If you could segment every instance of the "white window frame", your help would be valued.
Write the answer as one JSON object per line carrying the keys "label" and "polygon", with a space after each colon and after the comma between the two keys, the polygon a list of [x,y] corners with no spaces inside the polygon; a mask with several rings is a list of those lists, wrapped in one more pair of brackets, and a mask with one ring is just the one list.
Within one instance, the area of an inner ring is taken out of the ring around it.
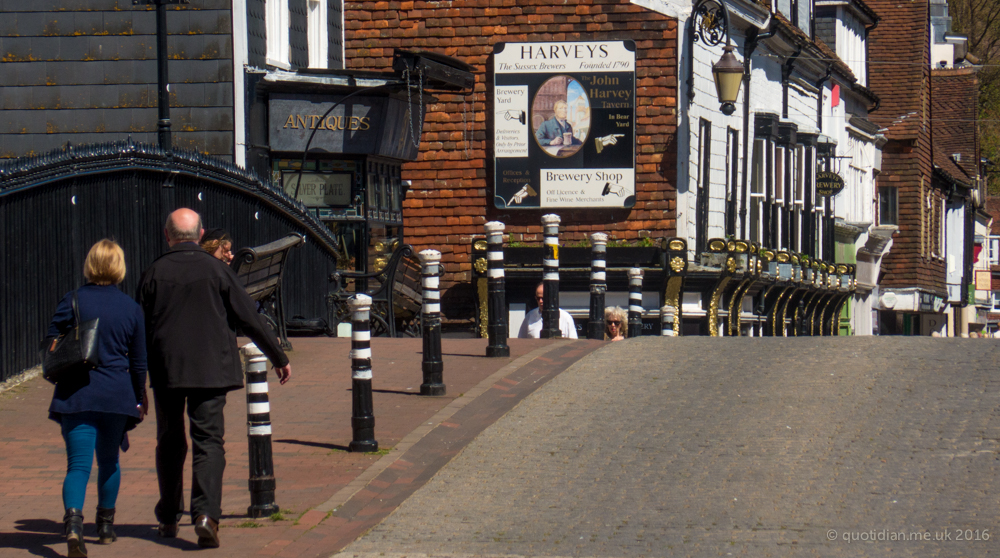
{"label": "white window frame", "polygon": [[988,240],[988,257],[989,265],[1000,265],[1000,236],[991,235]]}
{"label": "white window frame", "polygon": [[288,4],[288,0],[266,0],[265,13],[267,64],[290,71],[290,40],[289,36],[290,16]]}
{"label": "white window frame", "polygon": [[749,194],[749,202],[751,213],[748,217],[749,221],[750,240],[760,242],[763,237],[763,212],[765,204],[765,192],[766,160],[764,151],[769,143],[764,140],[754,138],[751,165],[751,186]]}
{"label": "white window frame", "polygon": [[308,14],[307,26],[308,38],[309,68],[327,69],[329,61],[328,10],[328,0],[307,0]]}

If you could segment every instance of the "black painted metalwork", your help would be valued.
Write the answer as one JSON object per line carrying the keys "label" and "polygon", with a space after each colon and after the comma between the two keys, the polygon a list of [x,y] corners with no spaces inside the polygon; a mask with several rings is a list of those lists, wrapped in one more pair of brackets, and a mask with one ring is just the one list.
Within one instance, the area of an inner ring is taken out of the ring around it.
{"label": "black painted metalwork", "polygon": [[504,223],[492,221],[484,225],[487,238],[487,252],[488,308],[488,330],[489,343],[486,349],[486,357],[510,357],[510,350],[507,344],[508,332],[508,327],[504,265],[503,241]]}
{"label": "black painted metalwork", "polygon": [[372,452],[378,450],[378,443],[374,438],[374,418],[372,392],[372,378],[369,315],[372,299],[364,294],[359,294],[351,298],[350,303],[352,314],[352,349],[350,353],[352,373],[352,424],[353,438],[349,445],[349,450],[353,452]]}
{"label": "black painted metalwork", "polygon": [[540,334],[540,338],[558,338],[562,336],[559,326],[559,236],[559,224],[561,220],[558,215],[549,214],[542,217],[545,252],[543,263],[543,297],[542,318],[543,324]]}
{"label": "black painted metalwork", "polygon": [[642,284],[644,272],[641,268],[633,268],[628,271],[629,281],[628,337],[639,337],[642,333]]}
{"label": "black painted metalwork", "polygon": [[305,243],[305,236],[298,233],[292,233],[283,238],[258,247],[246,247],[238,250],[234,256],[231,266],[252,299],[260,304],[264,311],[264,316],[277,334],[282,348],[287,351],[293,350],[291,344],[288,340],[282,288],[282,277],[291,249]]}
{"label": "black painted metalwork", "polygon": [[603,340],[605,335],[605,297],[607,289],[606,267],[607,241],[608,236],[604,233],[593,233],[590,237],[592,246],[591,251],[590,298],[590,308],[587,338],[593,340]]}
{"label": "black painted metalwork", "polygon": [[695,96],[693,70],[694,61],[693,46],[694,42],[702,42],[709,46],[717,46],[723,43],[730,44],[729,23],[728,9],[723,2],[716,0],[699,0],[695,5],[687,23],[688,51],[689,56],[687,86],[688,101],[690,102]]}
{"label": "black painted metalwork", "polygon": [[275,501],[276,482],[274,474],[272,444],[272,433],[267,382],[267,359],[257,347],[251,343],[242,348],[246,363],[245,373],[246,385],[249,468],[249,478],[248,483],[251,499],[247,514],[254,518],[266,517],[280,510]]}
{"label": "black painted metalwork", "polygon": [[324,299],[329,289],[325,278],[337,269],[337,244],[329,230],[297,202],[269,183],[229,162],[179,149],[169,154],[157,146],[126,141],[69,147],[42,155],[0,162],[0,233],[6,241],[0,244],[0,263],[9,271],[0,287],[0,381],[38,364],[37,343],[44,337],[52,312],[63,294],[83,284],[83,260],[92,243],[103,238],[113,238],[124,248],[128,272],[121,288],[126,294],[133,295],[141,272],[167,249],[162,229],[168,214],[179,206],[189,207],[201,213],[206,226],[227,228],[237,246],[260,245],[294,232],[308,238],[286,265],[282,278],[285,310],[289,316],[324,316]]}
{"label": "black painted metalwork", "polygon": [[441,253],[436,250],[423,250],[418,254],[422,265],[422,294],[423,348],[422,363],[423,381],[420,387],[420,395],[438,396],[446,394],[446,387],[443,381],[443,366],[441,344],[441,315],[439,281],[441,273]]}
{"label": "black painted metalwork", "polygon": [[[372,332],[374,336],[384,335],[395,337],[401,332],[408,336],[415,337],[421,335],[420,312],[407,323],[397,317],[397,300],[400,295],[408,296],[412,303],[419,303],[419,293],[413,291],[403,280],[407,277],[401,271],[413,253],[413,247],[405,244],[396,247],[384,266],[378,272],[366,273],[338,270],[329,276],[329,281],[334,285],[326,297],[329,327],[335,331],[338,325],[350,318],[349,300],[355,293],[368,295],[372,300],[370,315]],[[349,290],[348,281],[354,281],[354,290]]]}

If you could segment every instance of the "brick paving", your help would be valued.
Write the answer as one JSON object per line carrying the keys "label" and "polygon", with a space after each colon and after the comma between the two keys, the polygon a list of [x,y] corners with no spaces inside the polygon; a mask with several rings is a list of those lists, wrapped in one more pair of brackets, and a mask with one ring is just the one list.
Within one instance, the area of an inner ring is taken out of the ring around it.
{"label": "brick paving", "polygon": [[[581,358],[605,344],[585,341],[510,340],[511,358],[485,359],[486,339],[444,339],[442,345],[447,396],[431,398],[418,396],[421,379],[421,339],[376,339],[372,341],[376,435],[381,451],[375,455],[348,453],[345,448],[351,439],[350,339],[293,338],[293,380],[281,387],[271,377],[270,390],[274,461],[281,518],[252,520],[245,515],[249,504],[244,391],[231,393],[226,409],[228,466],[225,473],[221,549],[202,551],[214,556],[261,556],[302,557],[329,556],[381,521],[483,430],[529,394]],[[65,451],[57,424],[46,418],[52,387],[38,377],[0,394],[0,556],[63,556],[61,484],[65,471]],[[93,521],[96,494],[92,475],[85,512],[89,555],[101,557],[174,556],[179,551],[198,550],[193,530],[185,517],[178,540],[158,540],[152,510],[158,496],[153,458],[155,422],[151,417],[130,434],[131,449],[122,456],[122,484],[116,521],[117,542],[109,546],[97,546]],[[189,479],[190,456],[184,479]]]}
{"label": "brick paving", "polygon": [[643,338],[612,344],[576,363],[489,427],[388,518],[339,554],[336,558],[457,558],[469,556],[625,557],[642,556],[984,556],[1000,554],[997,479],[1000,472],[1000,345],[996,341],[891,337],[775,339]]}

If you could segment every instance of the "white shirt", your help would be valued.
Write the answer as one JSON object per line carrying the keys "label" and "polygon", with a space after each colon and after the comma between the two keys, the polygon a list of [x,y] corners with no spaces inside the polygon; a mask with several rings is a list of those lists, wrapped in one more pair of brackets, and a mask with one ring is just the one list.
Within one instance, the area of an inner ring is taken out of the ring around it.
{"label": "white shirt", "polygon": [[[539,338],[543,323],[541,312],[538,308],[534,308],[527,313],[519,331],[518,338]],[[566,310],[559,309],[559,328],[563,338],[578,339],[576,326],[574,320]]]}

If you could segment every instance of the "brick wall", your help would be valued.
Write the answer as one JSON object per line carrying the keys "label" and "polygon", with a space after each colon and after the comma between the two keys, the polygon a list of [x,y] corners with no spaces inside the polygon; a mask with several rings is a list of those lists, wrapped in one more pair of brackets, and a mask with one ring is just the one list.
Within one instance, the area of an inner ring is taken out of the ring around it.
{"label": "brick wall", "polygon": [[[472,235],[483,235],[482,224],[493,219],[505,222],[512,241],[541,242],[541,214],[555,212],[563,218],[563,245],[579,243],[592,232],[605,231],[618,241],[675,235],[676,120],[677,21],[620,0],[572,0],[559,4],[538,0],[448,0],[433,2],[413,1],[345,2],[346,64],[348,68],[388,69],[394,49],[427,49],[459,58],[475,67],[475,92],[467,97],[441,94],[427,109],[418,160],[404,165],[403,178],[412,182],[404,208],[407,241],[419,249],[430,248],[441,250],[445,269],[442,285],[447,317],[453,320],[471,319],[473,303],[471,249]],[[499,42],[623,40],[632,39],[636,44],[636,205],[630,210],[496,210],[492,202],[492,47]]]}

